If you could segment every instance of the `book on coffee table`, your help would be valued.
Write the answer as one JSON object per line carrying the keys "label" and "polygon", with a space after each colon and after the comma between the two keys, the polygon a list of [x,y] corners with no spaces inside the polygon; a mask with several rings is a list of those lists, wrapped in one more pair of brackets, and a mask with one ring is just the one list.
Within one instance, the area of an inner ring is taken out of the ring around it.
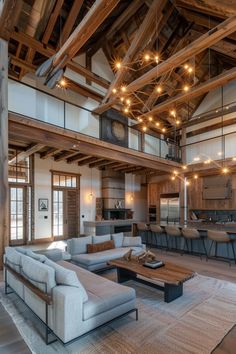
{"label": "book on coffee table", "polygon": [[150,261],[146,261],[143,265],[146,267],[153,268],[153,269],[161,267],[165,265],[164,262],[157,260],[154,260]]}

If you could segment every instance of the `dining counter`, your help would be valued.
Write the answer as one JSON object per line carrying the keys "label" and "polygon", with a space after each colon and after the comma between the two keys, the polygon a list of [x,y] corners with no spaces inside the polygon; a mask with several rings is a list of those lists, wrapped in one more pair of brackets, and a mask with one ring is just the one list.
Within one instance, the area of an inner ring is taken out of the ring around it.
{"label": "dining counter", "polygon": [[[187,225],[174,224],[181,229],[185,227],[193,228],[198,230],[201,236],[204,240],[206,248],[208,253],[211,245],[211,241],[207,237],[207,231],[209,230],[224,231],[228,233],[232,241],[236,241],[236,222],[220,223],[193,222],[189,221]],[[218,247],[218,256],[230,259],[233,259],[233,253],[231,247],[228,248],[228,244],[219,244]],[[204,255],[204,250],[202,244],[199,240],[192,240],[193,253],[200,254]],[[159,248],[164,247],[165,249],[166,243],[166,238],[165,231],[163,234],[159,235],[155,238],[156,242],[155,246]],[[184,245],[184,241],[183,237],[177,237],[177,250],[183,250]],[[137,224],[133,222],[133,236],[139,235],[137,228]],[[170,241],[171,245],[175,248],[175,241],[173,237]],[[160,224],[164,232],[166,224],[166,223],[162,223]],[[212,247],[212,251],[210,256],[214,255],[215,247]],[[236,242],[233,242],[233,246],[236,253]],[[150,240],[151,235],[150,230],[148,236]],[[142,238],[148,235],[141,234]],[[169,225],[175,225],[173,224],[167,224]]]}

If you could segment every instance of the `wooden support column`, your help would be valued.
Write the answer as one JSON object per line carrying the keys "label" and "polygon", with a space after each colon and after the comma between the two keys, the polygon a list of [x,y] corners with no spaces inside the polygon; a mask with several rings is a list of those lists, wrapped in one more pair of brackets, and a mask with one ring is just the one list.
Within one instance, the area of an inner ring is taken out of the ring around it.
{"label": "wooden support column", "polygon": [[4,248],[9,242],[9,223],[8,192],[8,85],[7,87],[8,79],[8,42],[0,38],[0,269],[2,269],[3,263],[3,258]]}

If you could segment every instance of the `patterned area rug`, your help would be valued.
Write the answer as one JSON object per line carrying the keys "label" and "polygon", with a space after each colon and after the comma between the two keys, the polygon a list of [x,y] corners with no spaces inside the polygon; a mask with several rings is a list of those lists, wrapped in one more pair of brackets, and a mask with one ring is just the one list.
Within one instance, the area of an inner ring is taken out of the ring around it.
{"label": "patterned area rug", "polygon": [[[15,294],[5,296],[2,282],[0,288],[0,301],[13,319],[18,329],[34,354],[90,354],[101,353],[105,354],[116,353],[126,354],[130,353],[151,354],[209,354],[233,326],[236,322],[236,284],[204,276],[196,275],[194,278],[185,283],[183,296],[169,304],[163,302],[163,293],[150,287],[131,281],[127,282],[126,285],[134,287],[137,295],[137,306],[139,310],[139,321],[135,322],[134,315],[127,316],[114,322],[108,326],[102,328],[66,347],[57,342],[46,347],[43,338],[44,328]],[[111,279],[115,279],[116,273],[112,271],[104,275]]]}

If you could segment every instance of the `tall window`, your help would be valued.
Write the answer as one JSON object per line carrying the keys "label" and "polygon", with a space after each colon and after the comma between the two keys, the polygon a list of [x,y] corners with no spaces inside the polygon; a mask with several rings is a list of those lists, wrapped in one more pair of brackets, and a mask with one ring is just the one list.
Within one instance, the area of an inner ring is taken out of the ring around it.
{"label": "tall window", "polygon": [[79,217],[79,175],[52,171],[52,201],[53,219],[53,223],[52,228],[53,236],[57,238],[66,238],[75,237],[78,235],[80,222]]}
{"label": "tall window", "polygon": [[9,207],[10,211],[9,216],[10,220],[10,244],[24,244],[32,239],[32,217],[33,211],[31,207],[32,205],[32,187],[31,183],[32,177],[31,159],[28,157],[24,158],[24,154],[21,150],[13,149],[9,149],[9,158],[8,162],[9,170]]}

